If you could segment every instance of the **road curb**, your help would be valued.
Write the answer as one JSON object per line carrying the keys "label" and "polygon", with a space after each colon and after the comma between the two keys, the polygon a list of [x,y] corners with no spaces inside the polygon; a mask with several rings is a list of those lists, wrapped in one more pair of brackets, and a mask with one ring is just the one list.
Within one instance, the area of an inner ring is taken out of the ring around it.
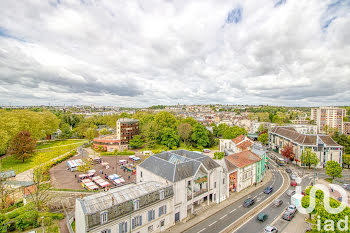
{"label": "road curb", "polygon": [[227,233],[232,232],[240,228],[247,222],[263,209],[271,203],[271,201],[281,196],[289,187],[289,178],[285,171],[284,171],[279,170],[281,171],[279,171],[283,179],[283,184],[274,194],[269,197],[264,201],[241,217],[232,223],[227,227],[223,230],[219,232],[221,233]]}

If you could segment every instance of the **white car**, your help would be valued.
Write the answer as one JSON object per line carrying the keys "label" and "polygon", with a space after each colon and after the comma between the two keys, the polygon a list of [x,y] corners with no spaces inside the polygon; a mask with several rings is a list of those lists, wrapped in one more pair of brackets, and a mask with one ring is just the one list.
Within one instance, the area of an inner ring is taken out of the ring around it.
{"label": "white car", "polygon": [[272,226],[266,226],[264,230],[264,233],[277,233],[278,231],[278,229],[276,227]]}
{"label": "white car", "polygon": [[295,213],[297,210],[295,205],[290,205],[285,209],[288,211]]}

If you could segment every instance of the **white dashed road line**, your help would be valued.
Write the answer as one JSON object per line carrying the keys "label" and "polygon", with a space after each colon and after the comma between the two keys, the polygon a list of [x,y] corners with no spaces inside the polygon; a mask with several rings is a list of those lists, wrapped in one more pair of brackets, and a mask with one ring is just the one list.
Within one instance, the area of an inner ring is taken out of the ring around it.
{"label": "white dashed road line", "polygon": [[227,215],[227,214],[223,216],[219,219],[221,220],[224,219]]}
{"label": "white dashed road line", "polygon": [[206,228],[201,229],[203,230],[198,231],[198,233],[199,233],[205,230]]}
{"label": "white dashed road line", "polygon": [[215,224],[216,223],[218,222],[216,221],[214,221],[214,222],[207,226],[209,226],[209,227]]}
{"label": "white dashed road line", "polygon": [[236,209],[232,209],[234,210],[230,211],[230,213],[234,213],[232,212],[236,211]]}

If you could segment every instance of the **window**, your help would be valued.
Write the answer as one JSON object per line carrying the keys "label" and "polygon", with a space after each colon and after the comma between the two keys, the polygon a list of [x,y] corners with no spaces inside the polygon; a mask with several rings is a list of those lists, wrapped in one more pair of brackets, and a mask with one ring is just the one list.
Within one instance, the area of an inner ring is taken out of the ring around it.
{"label": "window", "polygon": [[166,191],[162,190],[159,192],[160,196],[160,200],[163,200],[165,197],[165,192]]}
{"label": "window", "polygon": [[100,223],[103,224],[107,223],[108,221],[108,212],[106,211],[102,212],[100,214]]}
{"label": "window", "polygon": [[191,181],[189,179],[188,184],[188,186],[191,186]]}
{"label": "window", "polygon": [[225,184],[225,179],[223,179],[223,184]]}
{"label": "window", "polygon": [[133,205],[134,211],[135,211],[139,209],[139,200],[135,200],[133,201]]}
{"label": "window", "polygon": [[155,219],[155,210],[152,210],[148,211],[148,221],[151,221]]}
{"label": "window", "polygon": [[159,207],[159,217],[163,215],[164,214],[166,214],[166,205]]}
{"label": "window", "polygon": [[148,232],[152,232],[153,230],[153,225],[152,225],[148,227]]}
{"label": "window", "polygon": [[142,216],[140,215],[135,217],[132,219],[132,229],[136,229],[135,228],[142,225]]}
{"label": "window", "polygon": [[119,224],[119,233],[127,233],[128,229],[127,224],[127,222],[123,222]]}
{"label": "window", "polygon": [[111,230],[109,229],[105,229],[107,230],[102,230],[101,233],[111,233]]}
{"label": "window", "polygon": [[165,223],[165,220],[163,220],[160,222],[160,226],[163,227],[164,227]]}
{"label": "window", "polygon": [[216,188],[216,182],[214,182],[214,188]]}
{"label": "window", "polygon": [[142,179],[142,170],[140,174],[140,175]]}

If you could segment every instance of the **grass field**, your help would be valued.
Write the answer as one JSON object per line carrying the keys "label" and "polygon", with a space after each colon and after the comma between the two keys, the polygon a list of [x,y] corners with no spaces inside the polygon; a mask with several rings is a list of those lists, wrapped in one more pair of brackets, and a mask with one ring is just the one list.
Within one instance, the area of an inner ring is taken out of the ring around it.
{"label": "grass field", "polygon": [[[72,150],[77,148],[87,142],[87,140],[66,140],[68,141],[60,141],[61,144],[58,147],[57,144],[51,144],[52,146],[44,148],[40,148],[43,150],[40,150],[34,153],[34,154],[31,158],[27,159],[23,162],[19,160],[18,160],[13,156],[8,156],[0,160],[1,166],[1,170],[5,171],[8,170],[14,170],[17,174],[27,170],[33,168],[35,165],[33,161],[33,158],[37,156],[42,156],[43,158],[43,163],[66,153]],[[64,142],[68,142],[69,141],[71,142],[65,144]]]}
{"label": "grass field", "polygon": [[39,150],[52,147],[61,146],[71,144],[78,143],[82,141],[86,141],[87,142],[86,140],[79,140],[81,139],[73,140],[70,139],[66,140],[59,140],[43,142],[39,142],[36,147],[36,150]]}

